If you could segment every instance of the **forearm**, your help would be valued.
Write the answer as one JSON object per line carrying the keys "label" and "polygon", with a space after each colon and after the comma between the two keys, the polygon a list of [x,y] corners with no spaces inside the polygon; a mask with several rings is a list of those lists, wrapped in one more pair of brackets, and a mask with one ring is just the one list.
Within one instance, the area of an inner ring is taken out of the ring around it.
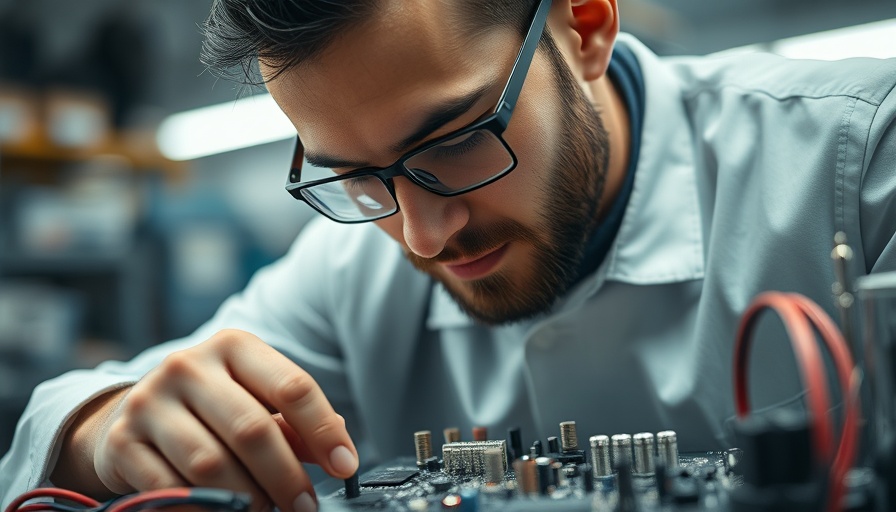
{"label": "forearm", "polygon": [[110,498],[114,496],[98,478],[94,464],[94,455],[97,444],[113,417],[114,410],[130,389],[126,387],[101,395],[84,406],[78,413],[74,421],[61,438],[61,449],[56,463],[50,474],[50,479],[56,486],[79,492],[100,500]]}

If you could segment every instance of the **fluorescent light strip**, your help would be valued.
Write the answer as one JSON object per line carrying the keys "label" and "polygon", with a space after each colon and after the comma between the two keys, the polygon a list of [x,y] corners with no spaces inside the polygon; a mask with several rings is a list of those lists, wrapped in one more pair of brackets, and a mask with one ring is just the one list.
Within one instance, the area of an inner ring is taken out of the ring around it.
{"label": "fluorescent light strip", "polygon": [[172,115],[162,122],[157,133],[157,143],[162,154],[172,160],[188,160],[291,138],[296,136],[296,130],[269,94],[261,94],[226,103],[197,109]]}
{"label": "fluorescent light strip", "polygon": [[[171,115],[161,124],[157,136],[159,148],[163,155],[172,160],[187,160],[296,137],[296,131],[287,118],[267,93],[230,102]],[[750,45],[729,50],[719,53],[736,53],[762,51],[769,51],[786,57],[831,60],[853,57],[870,57],[883,58],[896,57],[896,19],[872,23],[779,40],[771,43]]]}

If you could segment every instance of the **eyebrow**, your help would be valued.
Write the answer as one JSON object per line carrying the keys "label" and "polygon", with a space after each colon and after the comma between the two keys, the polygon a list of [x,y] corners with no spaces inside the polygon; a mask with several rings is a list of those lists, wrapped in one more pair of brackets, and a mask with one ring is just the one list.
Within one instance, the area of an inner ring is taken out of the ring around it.
{"label": "eyebrow", "polygon": [[[486,93],[494,88],[496,81],[491,81],[473,91],[457,98],[453,98],[435,107],[428,113],[418,129],[394,145],[390,146],[391,150],[397,153],[404,153],[442,127],[458,118],[469,111],[475,104],[479,102]],[[306,152],[305,157],[308,163],[316,167],[327,168],[352,168],[369,167],[371,163],[348,160],[322,153]]]}

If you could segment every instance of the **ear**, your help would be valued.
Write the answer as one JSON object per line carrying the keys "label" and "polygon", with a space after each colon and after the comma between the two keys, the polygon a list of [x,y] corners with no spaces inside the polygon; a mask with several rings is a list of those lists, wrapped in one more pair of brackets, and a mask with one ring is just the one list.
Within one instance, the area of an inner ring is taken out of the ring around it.
{"label": "ear", "polygon": [[579,78],[589,82],[604,75],[609,63],[614,43],[619,30],[617,0],[554,0],[549,21],[552,34],[568,60],[572,70],[580,72]]}

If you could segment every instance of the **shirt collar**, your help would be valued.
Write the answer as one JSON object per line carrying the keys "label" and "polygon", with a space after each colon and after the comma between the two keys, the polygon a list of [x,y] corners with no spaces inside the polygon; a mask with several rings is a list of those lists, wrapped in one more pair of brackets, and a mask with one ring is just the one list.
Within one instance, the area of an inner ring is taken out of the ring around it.
{"label": "shirt collar", "polygon": [[[558,304],[558,308],[568,308],[596,292],[605,280],[641,285],[666,284],[704,278],[704,251],[697,191],[692,135],[679,91],[678,80],[657,56],[631,35],[621,34],[616,41],[632,50],[641,66],[646,96],[640,152],[633,188],[619,230],[607,256],[595,273],[584,279]],[[440,283],[434,283],[426,327],[433,329],[469,326],[475,323],[457,305]]]}

